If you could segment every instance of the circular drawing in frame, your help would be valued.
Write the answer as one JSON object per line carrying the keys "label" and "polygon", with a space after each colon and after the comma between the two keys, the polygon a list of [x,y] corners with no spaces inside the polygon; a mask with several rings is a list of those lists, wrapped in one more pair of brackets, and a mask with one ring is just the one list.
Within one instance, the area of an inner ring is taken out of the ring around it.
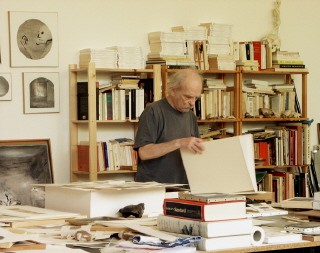
{"label": "circular drawing in frame", "polygon": [[2,76],[0,76],[0,97],[4,97],[9,91],[9,82]]}
{"label": "circular drawing in frame", "polygon": [[48,79],[43,77],[39,77],[30,82],[29,86],[30,94],[30,108],[54,108],[54,84]]}
{"label": "circular drawing in frame", "polygon": [[50,52],[52,45],[52,34],[50,30],[46,24],[41,21],[37,19],[28,19],[19,26],[17,33],[17,41],[18,47],[21,53],[27,58],[34,60],[38,60],[43,58]]}

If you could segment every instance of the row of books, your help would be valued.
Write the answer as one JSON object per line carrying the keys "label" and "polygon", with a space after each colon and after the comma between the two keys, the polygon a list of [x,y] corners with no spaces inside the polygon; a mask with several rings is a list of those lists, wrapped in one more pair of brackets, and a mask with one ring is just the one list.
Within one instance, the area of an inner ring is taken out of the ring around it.
{"label": "row of books", "polygon": [[234,93],[232,90],[228,90],[223,88],[204,88],[204,92],[201,94],[200,99],[196,100],[194,111],[198,119],[223,118],[229,118],[234,116]]}
{"label": "row of books", "polygon": [[[147,104],[153,102],[153,80],[148,78],[144,79],[122,79],[118,80],[114,79],[107,85],[99,86],[97,81],[96,94],[96,120],[131,120],[138,119]],[[88,120],[88,82],[77,82],[77,104],[78,120]]]}
{"label": "row of books", "polygon": [[270,58],[268,57],[267,56],[270,50],[266,42],[264,41],[242,41],[234,44],[235,48],[234,50],[235,58],[241,62],[251,61],[251,64],[254,60],[257,64],[252,64],[250,65],[257,68],[251,69],[252,70],[259,70],[266,69],[268,65],[271,67]]}
{"label": "row of books", "polygon": [[[280,51],[280,50],[273,52],[267,42],[268,41],[243,41],[241,42],[234,42],[234,57],[242,67],[245,70],[267,70],[265,69],[276,71],[289,71],[293,72],[298,71],[302,72],[307,70],[305,67],[304,61],[301,58],[299,52],[293,51]],[[246,67],[250,66],[250,69],[246,68]]]}
{"label": "row of books", "polygon": [[298,166],[305,165],[309,165],[311,162],[311,157],[309,144],[310,134],[310,129],[308,124],[304,124],[299,122],[293,123],[287,122],[289,123],[280,123],[276,126],[268,126],[264,129],[258,130],[254,133],[254,137],[255,141],[254,146],[254,154],[256,159],[264,159],[262,166],[267,166],[274,165],[272,166],[294,165]]}
{"label": "row of books", "polygon": [[[242,87],[242,96],[243,112],[243,116],[255,117],[259,116],[290,117],[297,117],[300,112],[300,106],[294,86],[294,84],[273,84],[267,85],[251,83],[244,83]],[[263,115],[262,109],[264,109],[264,112],[268,112],[268,115]]]}
{"label": "row of books", "polygon": [[144,89],[119,89],[113,88],[102,93],[99,93],[98,101],[99,107],[99,120],[129,120],[138,119],[143,111],[145,106],[144,99],[145,101],[145,93]]}
{"label": "row of books", "polygon": [[[136,168],[138,158],[137,153],[133,148],[133,140],[126,138],[121,138],[107,141],[101,141],[97,142],[97,172],[119,170],[123,168],[133,170]],[[89,146],[87,142],[81,142],[77,145],[78,159],[78,171],[89,172]]]}
{"label": "row of books", "polygon": [[263,179],[258,185],[258,189],[262,191],[267,191],[273,193],[272,200],[273,202],[280,203],[285,200],[290,199],[296,197],[309,197],[313,195],[311,181],[311,176],[309,172],[301,173],[297,170],[300,168],[295,168],[294,171],[268,171],[265,175]]}

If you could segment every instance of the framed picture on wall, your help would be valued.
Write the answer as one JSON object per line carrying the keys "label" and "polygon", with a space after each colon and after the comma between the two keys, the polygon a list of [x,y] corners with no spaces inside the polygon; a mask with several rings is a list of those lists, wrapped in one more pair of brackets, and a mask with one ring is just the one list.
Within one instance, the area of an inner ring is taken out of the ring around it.
{"label": "framed picture on wall", "polygon": [[58,53],[58,14],[53,12],[30,12],[10,11],[9,14],[10,48],[10,63],[11,67],[57,67],[59,58]]}
{"label": "framed picture on wall", "polygon": [[11,74],[9,73],[0,73],[0,101],[8,101],[12,100],[12,89]]}
{"label": "framed picture on wall", "polygon": [[53,174],[51,154],[50,139],[36,139],[34,140],[0,140],[0,205],[16,205],[18,204],[44,207],[44,193],[40,188],[31,186],[34,184],[46,184],[53,183]]}
{"label": "framed picture on wall", "polygon": [[24,113],[52,113],[59,112],[60,104],[60,98],[59,77],[59,73],[55,72],[49,72],[45,73],[37,72],[23,72],[23,81],[24,103]]}

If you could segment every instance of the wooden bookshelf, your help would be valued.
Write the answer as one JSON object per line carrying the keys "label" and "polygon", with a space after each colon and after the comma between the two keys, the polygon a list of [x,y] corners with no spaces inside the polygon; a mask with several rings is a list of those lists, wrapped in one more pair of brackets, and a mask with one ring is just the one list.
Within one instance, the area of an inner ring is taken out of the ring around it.
{"label": "wooden bookshelf", "polygon": [[[136,75],[143,74],[149,78],[153,78],[153,95],[154,102],[162,97],[161,90],[161,69],[159,65],[154,65],[153,68],[145,69],[107,69],[95,68],[95,63],[90,63],[87,68],[78,68],[76,64],[69,65],[69,102],[70,106],[69,110],[70,118],[70,172],[71,182],[80,181],[93,181],[106,179],[114,175],[128,174],[129,175],[135,174],[136,170],[136,166],[122,168],[119,170],[109,171],[105,170],[101,171],[97,168],[97,144],[99,134],[103,131],[105,126],[112,126],[115,128],[119,128],[123,126],[127,127],[133,137],[138,119],[128,120],[97,120],[96,115],[96,104],[97,100],[96,95],[96,82],[99,77],[109,77],[113,74],[119,74]],[[88,82],[88,120],[79,120],[77,113],[77,84],[78,80]],[[78,171],[78,146],[80,139],[81,131],[86,133],[89,147],[89,171]]]}

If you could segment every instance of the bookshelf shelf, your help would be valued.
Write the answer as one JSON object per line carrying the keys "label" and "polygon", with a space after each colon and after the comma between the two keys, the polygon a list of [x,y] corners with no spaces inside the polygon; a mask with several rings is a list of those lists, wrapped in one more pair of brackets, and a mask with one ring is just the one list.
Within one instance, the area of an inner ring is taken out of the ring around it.
{"label": "bookshelf shelf", "polygon": [[[120,169],[122,170],[112,171],[101,171],[97,172],[98,175],[109,174],[121,174],[134,173],[132,174],[136,173],[136,170],[126,170]],[[74,174],[83,175],[89,175],[89,172],[77,171],[73,171]]]}
{"label": "bookshelf shelf", "polygon": [[302,122],[308,120],[308,118],[266,118],[260,117],[262,118],[244,118],[240,120],[243,122]]}
{"label": "bookshelf shelf", "polygon": [[[99,76],[110,81],[112,75],[117,74],[143,75],[144,77],[153,79],[153,99],[157,100],[162,97],[161,90],[161,67],[155,64],[152,68],[142,69],[123,69],[95,68],[95,63],[89,63],[88,68],[80,68],[75,64],[69,65],[69,78],[70,128],[70,151],[71,155],[70,164],[70,176],[72,182],[79,181],[93,181],[105,179],[110,175],[125,174],[132,174],[136,173],[136,166],[122,166],[117,170],[107,170],[99,171],[98,164],[98,151],[97,142],[101,141],[101,135],[108,134],[116,139],[116,135],[112,132],[124,128],[126,132],[130,132],[128,136],[134,136],[134,133],[138,119],[128,120],[97,120],[97,104],[96,83]],[[88,88],[88,120],[78,120],[77,82],[87,82]],[[89,153],[88,158],[89,162],[88,171],[78,171],[78,146],[83,139],[88,143],[89,149]]]}

